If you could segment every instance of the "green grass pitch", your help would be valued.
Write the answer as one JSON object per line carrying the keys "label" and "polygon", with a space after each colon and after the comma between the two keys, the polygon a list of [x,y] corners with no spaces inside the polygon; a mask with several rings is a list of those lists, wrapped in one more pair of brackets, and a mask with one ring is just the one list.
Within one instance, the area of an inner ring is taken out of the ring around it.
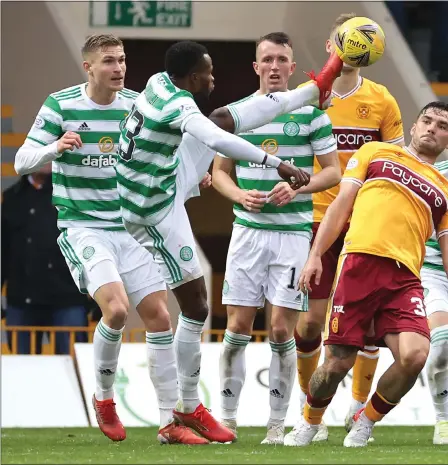
{"label": "green grass pitch", "polygon": [[237,443],[229,445],[184,446],[180,445],[164,446],[158,444],[156,440],[157,429],[153,428],[127,428],[127,439],[121,443],[112,443],[96,428],[38,429],[2,429],[1,460],[3,464],[160,464],[168,464],[290,464],[294,463],[315,464],[400,464],[448,464],[448,446],[433,446],[432,441],[433,427],[383,427],[379,426],[374,430],[375,442],[364,449],[346,449],[341,445],[346,432],[341,428],[330,428],[330,438],[328,442],[301,448],[259,445],[265,434],[265,428],[239,428],[239,438]]}

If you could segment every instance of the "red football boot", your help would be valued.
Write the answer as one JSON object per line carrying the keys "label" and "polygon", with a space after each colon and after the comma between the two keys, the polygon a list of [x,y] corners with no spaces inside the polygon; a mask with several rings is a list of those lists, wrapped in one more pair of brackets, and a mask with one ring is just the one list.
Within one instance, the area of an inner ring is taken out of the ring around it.
{"label": "red football boot", "polygon": [[319,107],[323,108],[324,103],[331,97],[331,92],[333,84],[336,78],[340,76],[342,70],[343,64],[342,60],[338,56],[334,51],[327,61],[318,75],[316,76],[314,72],[306,73],[311,79],[315,81],[320,90],[319,103]]}
{"label": "red football boot", "polygon": [[213,442],[225,443],[234,441],[236,436],[232,431],[217,421],[201,403],[193,413],[186,414],[175,410],[173,413],[175,419],[180,423],[192,429],[210,441]]}
{"label": "red football boot", "polygon": [[209,444],[208,440],[202,437],[199,437],[188,428],[182,425],[177,424],[173,422],[163,428],[159,430],[157,438],[161,444],[175,444],[198,445],[202,445]]}
{"label": "red football boot", "polygon": [[103,401],[98,401],[94,395],[92,399],[93,407],[96,413],[96,416],[100,430],[110,439],[113,441],[123,441],[126,437],[126,432],[116,412],[115,405],[116,405],[111,398]]}

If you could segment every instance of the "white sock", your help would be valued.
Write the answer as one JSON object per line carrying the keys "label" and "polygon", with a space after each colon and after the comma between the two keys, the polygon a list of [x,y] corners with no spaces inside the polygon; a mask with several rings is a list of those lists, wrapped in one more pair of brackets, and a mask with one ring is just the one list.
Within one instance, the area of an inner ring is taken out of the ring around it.
{"label": "white sock", "polygon": [[317,105],[319,100],[319,89],[315,83],[309,83],[288,92],[277,92],[244,100],[241,102],[227,106],[234,120],[235,126],[234,134],[245,132],[251,129],[257,128],[269,123],[278,116],[298,109],[307,105]]}
{"label": "white sock", "polygon": [[271,412],[269,421],[284,421],[288,409],[292,391],[294,385],[297,370],[296,365],[297,358],[296,353],[295,339],[293,338],[283,343],[277,343],[270,341],[272,355],[269,373],[269,387]]}
{"label": "white sock", "polygon": [[113,386],[118,362],[118,358],[121,346],[122,333],[124,328],[117,330],[110,328],[101,319],[98,323],[95,330],[93,338],[95,374],[96,378],[96,388],[95,395],[96,399],[100,401],[113,398],[114,394]]}
{"label": "white sock", "polygon": [[173,340],[172,329],[166,331],[154,333],[146,332],[146,344],[149,370],[149,374],[155,389],[158,400],[160,416],[160,430],[167,425],[173,420],[173,411],[178,400],[177,371]]}
{"label": "white sock", "polygon": [[431,342],[430,351],[426,366],[429,386],[436,415],[436,421],[448,421],[448,325],[444,325],[436,328],[431,331]]}
{"label": "white sock", "polygon": [[177,330],[174,338],[175,354],[176,352],[180,400],[175,409],[185,413],[193,413],[200,403],[198,389],[200,373],[201,357],[201,335],[204,323],[187,318],[180,314],[179,316]]}
{"label": "white sock", "polygon": [[251,338],[251,336],[240,334],[236,334],[226,329],[219,362],[221,402],[221,418],[225,421],[229,419],[236,420],[240,395],[244,384],[246,372],[245,349]]}

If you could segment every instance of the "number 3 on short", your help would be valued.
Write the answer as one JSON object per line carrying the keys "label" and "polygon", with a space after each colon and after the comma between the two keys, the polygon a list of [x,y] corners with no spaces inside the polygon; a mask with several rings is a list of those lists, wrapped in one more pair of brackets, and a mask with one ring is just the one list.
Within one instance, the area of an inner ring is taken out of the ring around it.
{"label": "number 3 on short", "polygon": [[140,132],[142,128],[144,120],[143,116],[137,109],[133,109],[133,110],[126,119],[124,125],[123,131],[126,130],[125,134],[122,133],[123,138],[128,144],[126,152],[123,150],[121,144],[119,150],[119,155],[123,160],[127,161],[131,159],[133,152],[135,148],[135,143],[134,139]]}
{"label": "number 3 on short", "polygon": [[417,297],[412,297],[411,299],[411,303],[415,304],[416,308],[414,309],[414,313],[418,316],[426,317],[426,313],[424,305],[422,299],[421,299]]}

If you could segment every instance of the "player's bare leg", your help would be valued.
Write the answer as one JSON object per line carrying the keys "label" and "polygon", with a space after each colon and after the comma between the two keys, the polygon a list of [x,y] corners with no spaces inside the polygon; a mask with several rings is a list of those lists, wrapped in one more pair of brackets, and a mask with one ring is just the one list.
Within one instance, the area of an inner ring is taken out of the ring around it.
{"label": "player's bare leg", "polygon": [[232,442],[235,438],[234,433],[216,420],[202,404],[199,399],[198,387],[200,374],[201,358],[201,336],[204,323],[208,315],[207,295],[204,277],[196,279],[183,284],[173,290],[181,310],[175,337],[175,350],[177,359],[179,390],[180,398],[174,413],[175,419],[180,423],[194,430],[210,441],[217,442]]}
{"label": "player's bare leg", "polygon": [[242,388],[244,384],[246,371],[245,350],[250,340],[257,310],[255,307],[250,307],[231,305],[227,305],[227,328],[225,332],[219,363],[220,371],[221,411],[221,415],[222,423],[235,434],[235,441],[237,436],[237,411]]}
{"label": "player's bare leg", "polygon": [[433,439],[433,443],[437,445],[448,445],[448,312],[444,311],[436,311],[429,316],[429,323],[431,330],[431,344],[430,351],[426,367],[428,377],[428,381],[431,394],[436,415],[436,422]]}
{"label": "player's bare leg", "polygon": [[[295,333],[297,357],[297,370],[301,393],[300,401],[301,403],[300,408],[302,415],[305,405],[310,380],[318,365],[321,351],[322,333],[325,322],[326,311],[328,303],[327,299],[309,299],[309,311],[300,314]],[[322,420],[318,432],[313,439],[313,442],[319,442],[328,440],[328,428]]]}
{"label": "player's bare leg", "polygon": [[299,422],[290,433],[285,436],[284,445],[289,446],[305,446],[310,444],[317,433],[323,416],[335,393],[339,384],[344,378],[354,364],[358,348],[353,346],[335,345],[327,345],[325,351],[325,359],[323,364],[314,373],[311,378],[309,386],[309,390],[303,416]]}
{"label": "player's bare leg", "polygon": [[397,405],[405,394],[413,387],[426,362],[429,351],[429,340],[421,334],[409,332],[405,332],[398,334],[388,334],[383,338],[394,356],[394,362],[378,381],[377,389],[368,402],[365,409],[358,416],[350,432],[344,440],[344,447],[366,447],[375,423],[379,421]]}

